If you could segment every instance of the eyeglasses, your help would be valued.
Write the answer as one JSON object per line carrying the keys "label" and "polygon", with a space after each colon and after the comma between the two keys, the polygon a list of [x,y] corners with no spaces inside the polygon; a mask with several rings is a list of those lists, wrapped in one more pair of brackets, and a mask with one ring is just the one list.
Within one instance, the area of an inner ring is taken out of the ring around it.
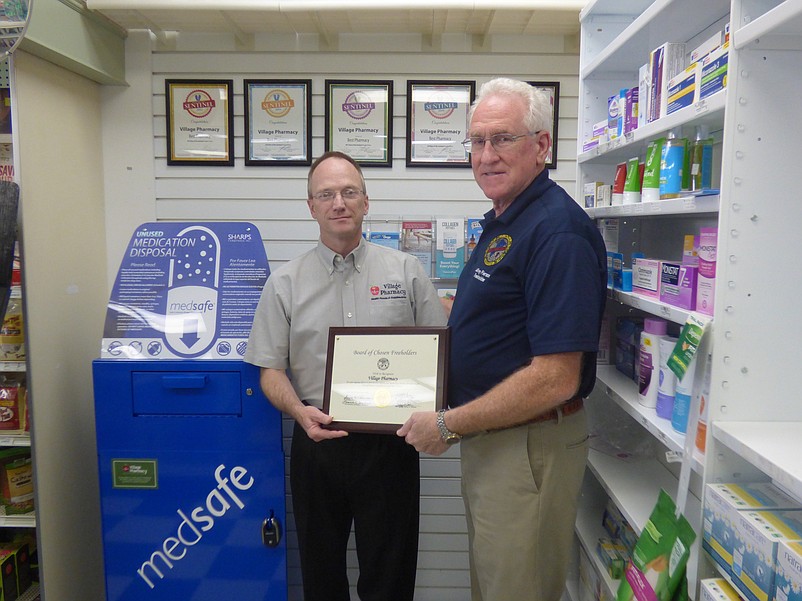
{"label": "eyeglasses", "polygon": [[530,132],[519,135],[514,135],[506,133],[495,134],[487,138],[479,137],[470,137],[463,141],[462,144],[468,152],[475,153],[483,152],[487,141],[489,140],[494,150],[499,151],[509,148],[521,138],[538,135],[540,131]]}
{"label": "eyeglasses", "polygon": [[359,199],[364,195],[364,191],[349,187],[347,187],[339,191],[331,190],[323,190],[312,195],[312,198],[318,201],[331,201],[335,199],[338,194],[339,194],[343,201],[347,201]]}

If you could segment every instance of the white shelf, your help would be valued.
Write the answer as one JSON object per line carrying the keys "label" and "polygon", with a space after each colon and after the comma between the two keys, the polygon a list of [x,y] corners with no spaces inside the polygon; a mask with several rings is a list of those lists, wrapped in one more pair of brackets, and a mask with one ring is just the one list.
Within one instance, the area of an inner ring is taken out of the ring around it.
{"label": "white shelf", "polygon": [[0,527],[5,528],[19,527],[20,528],[36,528],[36,515],[34,510],[28,513],[15,515],[5,515],[5,508],[0,506]]}
{"label": "white shelf", "polygon": [[[656,460],[624,461],[590,449],[588,464],[591,471],[597,478],[604,489],[636,532],[640,534],[648,520],[656,503],[660,489],[665,490],[672,498],[676,499],[678,479]],[[688,562],[689,590],[695,591],[697,584],[699,550],[701,546],[701,501],[689,492],[683,514],[697,534]]]}
{"label": "white shelf", "polygon": [[633,204],[604,207],[586,208],[586,213],[592,218],[648,217],[665,216],[678,216],[717,213],[720,205],[720,195],[712,195],[696,196],[690,195],[677,198],[644,202]]}
{"label": "white shelf", "polygon": [[31,447],[31,442],[30,433],[19,431],[0,431],[0,447]]}
{"label": "white shelf", "polygon": [[[657,500],[657,493],[662,487],[672,498],[676,498],[678,479],[660,463],[654,459],[624,461],[590,449],[588,465],[607,493],[636,532],[640,533],[648,520]],[[685,515],[697,533],[701,533],[701,502],[693,494],[689,494]]]}
{"label": "white shelf", "polygon": [[786,40],[772,40],[771,44],[775,46],[791,46],[799,49],[802,27],[802,0],[787,0],[741,27],[733,32],[733,46],[737,49],[741,49],[752,43],[756,43],[763,47],[760,39],[766,37],[781,38]]}
{"label": "white shelf", "polygon": [[706,126],[711,131],[717,131],[723,127],[724,111],[726,103],[726,88],[698,102],[636,129],[620,137],[599,145],[587,151],[578,154],[577,163],[584,163],[602,159],[606,161],[624,161],[633,156],[642,154],[648,142],[666,134],[676,128],[683,126]]}
{"label": "white shelf", "polygon": [[[607,396],[612,399],[628,414],[653,436],[670,450],[682,456],[685,442],[685,435],[677,432],[673,428],[670,421],[657,415],[656,410],[642,405],[638,401],[637,385],[613,366],[597,366],[597,379],[605,388]],[[693,457],[691,467],[695,472],[701,473],[703,468],[700,459]]]}
{"label": "white shelf", "polygon": [[802,428],[802,422],[729,422],[715,421],[712,428],[714,437],[756,467],[765,473],[777,483],[800,499],[802,499]]}
{"label": "white shelf", "polygon": [[[692,38],[688,30],[693,27],[688,16],[693,15],[693,22],[708,25],[722,19],[729,13],[730,3],[726,0],[706,0],[702,3],[695,0],[656,0],[609,44],[581,69],[580,78],[584,79],[592,77],[603,71],[631,72],[636,74],[639,67],[647,61],[649,52],[664,42],[685,42]],[[591,22],[595,14],[601,15],[602,4],[584,12],[581,16],[584,26]],[[608,3],[610,13],[621,13],[610,3]]]}
{"label": "white shelf", "polygon": [[0,361],[0,372],[26,372],[26,361]]}
{"label": "white shelf", "polygon": [[608,293],[611,298],[623,304],[646,312],[678,324],[684,324],[692,311],[679,308],[648,297],[642,296],[633,292],[627,292],[608,288]]}

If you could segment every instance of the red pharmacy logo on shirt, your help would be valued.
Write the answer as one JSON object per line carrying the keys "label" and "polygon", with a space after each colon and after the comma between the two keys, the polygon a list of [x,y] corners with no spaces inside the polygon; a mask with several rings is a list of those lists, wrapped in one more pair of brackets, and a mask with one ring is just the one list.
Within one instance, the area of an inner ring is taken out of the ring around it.
{"label": "red pharmacy logo on shirt", "polygon": [[196,118],[202,118],[207,116],[215,107],[215,102],[205,90],[194,90],[188,94],[183,104],[183,109]]}
{"label": "red pharmacy logo on shirt", "polygon": [[491,266],[497,264],[505,257],[511,246],[512,242],[511,236],[504,234],[495,237],[489,244],[485,252],[484,259],[485,265]]}
{"label": "red pharmacy logo on shirt", "polygon": [[371,295],[373,296],[377,296],[380,294],[380,290],[379,286],[371,286],[370,291]]}

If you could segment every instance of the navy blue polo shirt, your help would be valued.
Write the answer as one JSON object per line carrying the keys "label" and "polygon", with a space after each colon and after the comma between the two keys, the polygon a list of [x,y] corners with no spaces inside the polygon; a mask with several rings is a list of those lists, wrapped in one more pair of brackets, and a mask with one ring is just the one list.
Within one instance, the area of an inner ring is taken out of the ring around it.
{"label": "navy blue polo shirt", "polygon": [[493,210],[484,215],[482,234],[459,279],[456,296],[449,322],[452,331],[448,394],[450,407],[462,405],[481,395],[539,355],[583,351],[585,355],[579,394],[586,397],[595,385],[596,357],[606,292],[606,250],[601,236],[594,223],[571,197],[548,177],[545,169],[497,219]]}

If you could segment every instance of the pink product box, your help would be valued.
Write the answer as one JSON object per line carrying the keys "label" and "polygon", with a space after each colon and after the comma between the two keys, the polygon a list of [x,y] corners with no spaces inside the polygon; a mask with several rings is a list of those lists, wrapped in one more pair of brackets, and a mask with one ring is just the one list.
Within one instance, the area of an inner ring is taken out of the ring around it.
{"label": "pink product box", "polygon": [[698,268],[694,266],[664,261],[661,266],[659,301],[687,310],[695,310],[696,298]]}
{"label": "pink product box", "polygon": [[633,263],[632,276],[632,292],[655,299],[659,298],[660,274],[660,267],[661,261],[656,259],[636,258]]}

